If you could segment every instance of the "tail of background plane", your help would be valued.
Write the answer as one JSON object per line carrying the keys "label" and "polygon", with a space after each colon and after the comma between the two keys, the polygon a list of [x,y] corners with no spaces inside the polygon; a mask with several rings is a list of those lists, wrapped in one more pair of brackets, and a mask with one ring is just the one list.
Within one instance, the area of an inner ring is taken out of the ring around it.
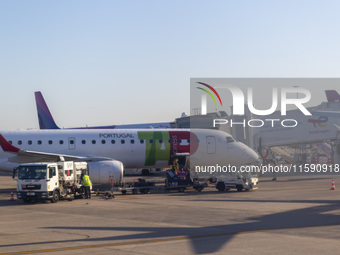
{"label": "tail of background plane", "polygon": [[337,91],[333,90],[327,90],[325,91],[328,102],[340,102],[340,96]]}
{"label": "tail of background plane", "polygon": [[36,92],[35,93],[35,97],[38,115],[38,117],[40,129],[60,129],[56,124],[51,114],[43,97],[40,91]]}

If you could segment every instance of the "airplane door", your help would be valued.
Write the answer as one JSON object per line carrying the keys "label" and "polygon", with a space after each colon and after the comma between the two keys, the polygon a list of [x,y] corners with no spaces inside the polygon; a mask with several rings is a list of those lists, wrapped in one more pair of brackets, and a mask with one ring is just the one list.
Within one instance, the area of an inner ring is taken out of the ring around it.
{"label": "airplane door", "polygon": [[75,150],[76,146],[75,142],[75,138],[72,138],[72,137],[68,139],[69,149],[70,150]]}
{"label": "airplane door", "polygon": [[216,138],[213,136],[208,136],[206,137],[207,145],[207,150],[208,154],[214,154],[216,151]]}

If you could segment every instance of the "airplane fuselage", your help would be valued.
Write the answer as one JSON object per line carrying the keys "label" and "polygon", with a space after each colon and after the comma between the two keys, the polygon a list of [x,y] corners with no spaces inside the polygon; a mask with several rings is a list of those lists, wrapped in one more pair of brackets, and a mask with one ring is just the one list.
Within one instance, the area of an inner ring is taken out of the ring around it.
{"label": "airplane fuselage", "polygon": [[[225,164],[238,165],[252,163],[257,160],[258,156],[254,151],[245,145],[236,141],[228,134],[221,131],[197,129],[181,129],[133,130],[129,129],[123,130],[112,130],[105,129],[101,130],[36,130],[0,131],[3,136],[7,140],[14,146],[23,150],[47,153],[62,154],[85,157],[101,157],[121,161],[125,168],[164,167],[170,166],[176,154],[190,154],[190,158],[198,164],[202,165],[217,164]],[[0,170],[5,171],[11,171],[16,162],[12,163],[13,154],[0,150]]]}

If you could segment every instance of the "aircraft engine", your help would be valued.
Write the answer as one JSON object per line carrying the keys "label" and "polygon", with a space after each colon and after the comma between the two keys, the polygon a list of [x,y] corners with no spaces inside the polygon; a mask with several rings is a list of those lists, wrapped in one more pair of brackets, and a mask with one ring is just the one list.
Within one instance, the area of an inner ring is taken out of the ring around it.
{"label": "aircraft engine", "polygon": [[91,181],[94,184],[110,184],[110,181],[112,177],[113,182],[116,181],[120,181],[123,177],[123,172],[124,170],[123,163],[119,161],[115,160],[107,160],[109,161],[104,161],[88,162],[88,166],[89,174]]}

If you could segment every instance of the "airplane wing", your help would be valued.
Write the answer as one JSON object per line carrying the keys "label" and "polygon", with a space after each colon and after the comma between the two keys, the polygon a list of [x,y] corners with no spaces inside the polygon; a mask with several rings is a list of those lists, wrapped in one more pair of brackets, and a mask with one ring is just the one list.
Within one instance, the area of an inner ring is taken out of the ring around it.
{"label": "airplane wing", "polygon": [[6,152],[13,153],[15,156],[8,158],[9,162],[16,163],[27,163],[44,162],[48,162],[53,161],[51,162],[64,161],[94,161],[109,160],[113,160],[110,158],[101,157],[85,156],[77,156],[64,154],[50,153],[25,150],[23,150],[10,144],[0,133],[0,145],[2,149]]}

